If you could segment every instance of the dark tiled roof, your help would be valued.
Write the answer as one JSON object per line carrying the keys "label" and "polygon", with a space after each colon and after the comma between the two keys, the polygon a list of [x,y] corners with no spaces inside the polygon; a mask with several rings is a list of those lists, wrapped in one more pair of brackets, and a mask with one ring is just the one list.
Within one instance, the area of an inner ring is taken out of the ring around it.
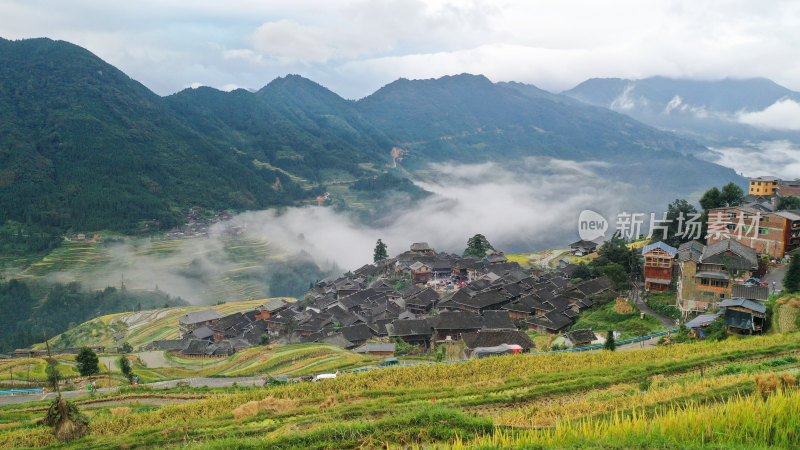
{"label": "dark tiled roof", "polygon": [[355,343],[362,342],[369,339],[373,338],[375,335],[373,331],[365,324],[360,324],[341,328],[342,335],[348,340]]}
{"label": "dark tiled roof", "polygon": [[355,344],[344,337],[342,333],[336,333],[323,338],[322,341],[327,344],[336,346],[348,349],[352,348],[356,346]]}
{"label": "dark tiled roof", "polygon": [[572,324],[572,320],[563,314],[558,312],[549,312],[544,315],[534,317],[525,321],[536,326],[541,326],[547,330],[556,331],[560,330],[569,326]]}
{"label": "dark tiled roof", "polygon": [[192,339],[208,339],[214,335],[214,331],[208,326],[204,325],[192,331]]}
{"label": "dark tiled roof", "polygon": [[588,296],[597,294],[605,291],[611,288],[611,282],[606,276],[584,281],[575,286],[579,291]]}
{"label": "dark tiled roof", "polygon": [[396,343],[368,343],[355,350],[358,353],[383,352],[396,352]]}
{"label": "dark tiled roof", "polygon": [[183,324],[191,325],[192,324],[205,322],[207,321],[220,319],[222,317],[216,310],[212,309],[208,309],[206,310],[193,312],[186,315],[178,319]]}
{"label": "dark tiled roof", "polygon": [[193,339],[188,342],[186,347],[181,351],[182,354],[198,356],[201,355],[206,355],[207,350],[210,344],[210,341]]}
{"label": "dark tiled roof", "polygon": [[480,292],[465,301],[459,301],[457,302],[467,306],[481,309],[495,306],[499,309],[502,305],[508,303],[510,299],[500,291],[495,289]]}
{"label": "dark tiled roof", "polygon": [[407,336],[429,336],[433,334],[433,327],[428,319],[412,319],[408,320],[396,320],[386,326],[387,330],[389,336],[396,336],[400,337]]}
{"label": "dark tiled roof", "polygon": [[483,312],[483,330],[516,330],[517,328],[511,320],[508,311],[500,311],[492,310]]}
{"label": "dark tiled roof", "polygon": [[463,333],[462,338],[468,348],[485,347],[491,347],[503,344],[520,345],[526,351],[536,347],[535,343],[532,340],[526,333],[519,331],[495,331],[481,330],[477,332]]}
{"label": "dark tiled roof", "polygon": [[766,313],[766,307],[763,303],[757,302],[751,300],[739,298],[733,298],[724,300],[717,305],[721,308],[723,308],[735,306],[745,308],[762,314]]}
{"label": "dark tiled roof", "polygon": [[434,327],[437,330],[443,330],[480,329],[482,326],[482,321],[479,315],[467,312],[459,311],[446,311],[441,313],[435,318]]}
{"label": "dark tiled roof", "polygon": [[588,344],[596,339],[594,332],[590,329],[580,329],[578,330],[573,330],[566,333],[566,336],[576,345]]}
{"label": "dark tiled roof", "polygon": [[281,299],[271,299],[257,308],[263,311],[274,312],[278,310],[287,306],[288,304],[287,302]]}
{"label": "dark tiled roof", "polygon": [[182,339],[180,340],[162,340],[154,341],[153,345],[156,349],[166,351],[176,351],[183,350],[188,345],[189,341],[188,339]]}
{"label": "dark tiled roof", "polygon": [[[742,244],[735,240],[731,239],[724,239],[713,244],[706,246],[701,258],[700,262],[704,264],[711,264],[724,265],[727,261],[729,265],[736,269],[743,270],[749,270],[757,268],[758,264],[758,259],[755,250]],[[727,253],[731,252],[739,257],[733,257]]]}
{"label": "dark tiled roof", "polygon": [[765,302],[769,299],[769,288],[766,286],[754,286],[734,285],[732,288],[731,298],[743,298],[751,300],[755,300]]}

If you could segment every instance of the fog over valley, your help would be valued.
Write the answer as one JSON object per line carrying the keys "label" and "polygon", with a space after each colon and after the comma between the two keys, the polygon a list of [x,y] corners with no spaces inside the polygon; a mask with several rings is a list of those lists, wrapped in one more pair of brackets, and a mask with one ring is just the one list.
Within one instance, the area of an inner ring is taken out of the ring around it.
{"label": "fog over valley", "polygon": [[[462,254],[468,238],[477,233],[484,234],[495,247],[509,253],[534,252],[552,248],[563,248],[577,239],[577,218],[582,209],[592,209],[613,222],[616,214],[623,211],[661,214],[674,196],[605,176],[618,169],[606,162],[581,162],[537,157],[525,159],[515,166],[505,166],[491,162],[470,165],[431,164],[424,179],[415,184],[433,194],[414,203],[398,194],[388,196],[384,202],[401,206],[365,224],[349,211],[338,211],[330,207],[307,206],[244,212],[211,227],[208,238],[177,239],[168,251],[161,251],[165,241],[135,240],[108,247],[108,262],[88,273],[59,272],[49,275],[50,279],[60,281],[80,280],[86,286],[97,289],[120,284],[122,280],[129,289],[158,289],[196,304],[206,304],[229,298],[258,298],[273,295],[300,295],[309,283],[328,275],[337,275],[372,262],[372,254],[377,238],[386,242],[390,256],[406,251],[412,242],[426,241],[437,250]],[[234,237],[230,230],[242,233]],[[312,270],[316,264],[322,271]]]}

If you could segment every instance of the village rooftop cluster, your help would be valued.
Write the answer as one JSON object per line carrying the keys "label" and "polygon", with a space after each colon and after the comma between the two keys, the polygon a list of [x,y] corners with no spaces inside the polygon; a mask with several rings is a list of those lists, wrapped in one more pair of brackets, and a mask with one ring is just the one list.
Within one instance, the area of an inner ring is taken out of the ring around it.
{"label": "village rooftop cluster", "polygon": [[[611,290],[612,283],[604,277],[571,284],[570,275],[576,266],[570,265],[551,271],[523,269],[517,262],[509,262],[502,252],[489,250],[484,258],[438,253],[426,243],[414,243],[407,252],[374,264],[367,264],[337,279],[324,279],[307,292],[303,301],[294,303],[275,298],[249,312],[221,316],[213,309],[191,313],[179,319],[182,339],[155,341],[148,348],[170,351],[189,357],[224,357],[244,348],[266,342],[281,344],[318,342],[331,344],[375,356],[393,357],[398,339],[417,347],[419,352],[428,352],[437,344],[463,340],[469,349],[507,345],[519,346],[526,352],[535,346],[529,335],[519,329],[532,329],[542,333],[558,334],[571,327],[580,313],[593,305],[598,297]],[[613,298],[614,293],[603,296]]]}

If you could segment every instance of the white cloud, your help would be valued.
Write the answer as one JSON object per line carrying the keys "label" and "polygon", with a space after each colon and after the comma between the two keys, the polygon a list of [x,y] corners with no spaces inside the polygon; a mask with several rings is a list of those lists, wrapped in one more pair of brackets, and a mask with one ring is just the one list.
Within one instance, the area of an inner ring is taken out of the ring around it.
{"label": "white cloud", "polygon": [[435,195],[416,204],[413,208],[397,212],[381,226],[366,226],[328,208],[311,207],[290,209],[281,213],[273,211],[249,212],[238,217],[247,227],[248,232],[252,237],[281,243],[289,252],[306,251],[322,264],[336,262],[343,268],[357,268],[368,261],[378,237],[387,243],[392,254],[404,251],[412,242],[427,241],[439,251],[462,252],[469,237],[481,232],[498,248],[513,251],[533,251],[562,246],[576,239],[578,211],[590,207],[605,214],[616,213],[623,204],[630,206],[636,190],[630,185],[608,181],[592,172],[593,167],[606,168],[606,163],[565,161],[545,158],[531,158],[511,170],[492,163],[469,165],[434,164],[430,168],[435,180],[418,184]]}
{"label": "white cloud", "polygon": [[624,111],[633,109],[639,106],[646,106],[648,103],[647,99],[643,97],[636,98],[631,95],[635,86],[633,84],[629,84],[617,98],[613,100],[610,106],[611,109]]}
{"label": "white cloud", "polygon": [[144,0],[134,3],[83,0],[75,2],[49,2],[42,0],[0,0],[0,17],[14,17],[0,23],[0,37],[15,38],[46,36],[82,44],[160,94],[174,93],[192,80],[201,79],[214,87],[232,83],[257,88],[286,73],[303,73],[347,98],[358,98],[399,77],[426,78],[465,72],[485,74],[495,81],[521,80],[551,90],[567,89],[590,77],[640,78],[655,75],[711,79],[765,76],[799,91],[800,61],[796,57],[800,43],[800,3],[787,0],[755,3],[732,0],[697,2],[686,0],[653,0],[646,5],[634,0],[617,0],[611,3],[588,0],[525,2],[506,0],[389,0],[380,2],[361,0],[294,0],[213,2],[208,0],[163,2]]}
{"label": "white cloud", "polygon": [[754,112],[743,112],[739,113],[737,118],[739,122],[763,128],[787,130],[800,130],[800,103],[790,99],[781,99],[763,110]]}
{"label": "white cloud", "polygon": [[712,148],[713,155],[709,159],[718,164],[732,168],[745,176],[751,177],[764,176],[775,176],[785,179],[792,180],[800,178],[800,147],[787,141],[769,141],[754,144],[750,147],[716,148]]}
{"label": "white cloud", "polygon": [[705,106],[695,106],[685,102],[683,100],[679,95],[675,95],[665,107],[664,112],[668,114],[675,112],[686,114],[690,114],[697,118],[702,119],[708,118],[711,115]]}

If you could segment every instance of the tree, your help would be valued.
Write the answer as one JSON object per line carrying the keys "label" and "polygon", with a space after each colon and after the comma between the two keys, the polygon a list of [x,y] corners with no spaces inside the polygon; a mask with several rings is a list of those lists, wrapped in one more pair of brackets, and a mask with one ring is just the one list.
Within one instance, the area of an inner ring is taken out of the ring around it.
{"label": "tree", "polygon": [[131,344],[127,342],[123,342],[123,343],[120,348],[120,349],[122,352],[123,353],[129,353],[133,351],[133,348]]}
{"label": "tree", "polygon": [[608,334],[606,341],[604,345],[604,349],[612,351],[616,350],[616,346],[614,338],[614,331],[609,329]]}
{"label": "tree", "polygon": [[706,211],[724,206],[725,206],[725,202],[722,198],[722,194],[717,187],[713,187],[706,191],[700,199],[699,202],[702,208]]}
{"label": "tree", "polygon": [[463,256],[473,255],[482,258],[486,256],[487,250],[494,250],[494,248],[489,242],[483,234],[477,234],[472,237],[468,239],[467,246],[463,254]]}
{"label": "tree", "polygon": [[625,239],[621,237],[620,233],[616,232],[610,239],[605,242],[598,250],[599,257],[592,261],[592,265],[600,271],[600,267],[617,264],[632,278],[637,278],[641,273],[641,266],[639,258],[635,251],[627,246]]}
{"label": "tree", "polygon": [[260,345],[268,345],[270,341],[270,337],[269,334],[265,333],[263,333],[260,337]]}
{"label": "tree", "polygon": [[99,373],[99,360],[95,352],[87,346],[83,346],[75,359],[77,368],[81,376],[90,376]]}
{"label": "tree", "polygon": [[792,293],[800,291],[800,253],[796,252],[792,254],[791,261],[783,280],[783,288],[785,292]]}
{"label": "tree", "polygon": [[587,280],[592,278],[592,271],[586,263],[582,262],[577,265],[577,266],[571,274],[571,278],[576,279]]}
{"label": "tree", "polygon": [[378,263],[388,258],[387,247],[385,243],[383,243],[381,239],[378,239],[374,250],[373,262]]}
{"label": "tree", "polygon": [[284,335],[291,335],[297,327],[297,321],[292,317],[285,317],[281,319],[282,324],[281,326],[281,330]]}
{"label": "tree", "polygon": [[720,200],[724,202],[726,206],[732,207],[741,205],[744,201],[744,193],[741,187],[732,182],[722,187],[721,193]]}
{"label": "tree", "polygon": [[134,378],[134,374],[131,367],[129,360],[124,356],[119,357],[119,366],[122,373],[128,380],[130,382],[132,382]]}
{"label": "tree", "polygon": [[685,199],[677,199],[669,204],[666,219],[668,220],[667,231],[667,238],[663,241],[671,246],[677,248],[684,242],[692,240],[695,236],[687,234],[684,236],[679,236],[679,218],[682,214],[683,220],[681,233],[685,233],[686,229],[685,222],[698,212],[696,208]]}
{"label": "tree", "polygon": [[796,210],[800,209],[800,197],[794,196],[782,196],[778,198],[777,206],[777,210]]}

